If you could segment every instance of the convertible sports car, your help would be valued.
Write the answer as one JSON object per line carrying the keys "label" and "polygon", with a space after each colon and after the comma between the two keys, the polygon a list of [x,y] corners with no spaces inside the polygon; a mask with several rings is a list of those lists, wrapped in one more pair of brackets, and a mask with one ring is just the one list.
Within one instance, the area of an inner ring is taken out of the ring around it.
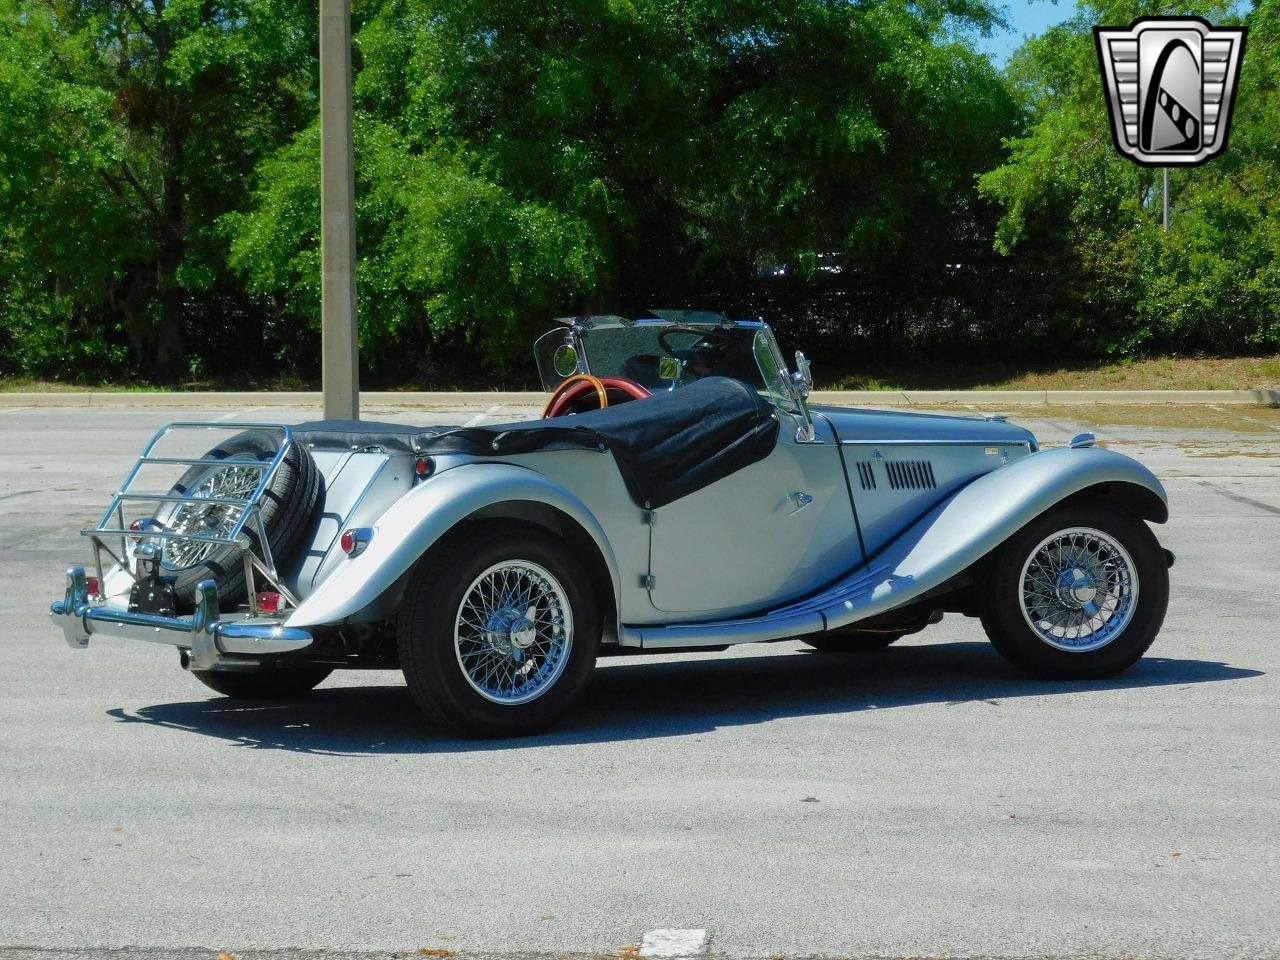
{"label": "convertible sports car", "polygon": [[[954,612],[979,617],[995,648],[1020,668],[1046,678],[1100,678],[1127,668],[1146,652],[1164,620],[1172,558],[1146,525],[1168,520],[1166,492],[1148,469],[1081,436],[1066,447],[1040,451],[1033,435],[1000,419],[810,406],[808,363],[799,352],[791,374],[767,325],[681,311],[655,311],[649,318],[581,317],[565,321],[534,344],[538,368],[552,394],[539,421],[467,427],[423,427],[348,421],[279,424],[173,423],[158,431],[88,537],[93,548],[92,576],[75,566],[51,614],[73,648],[103,634],[174,645],[182,665],[212,689],[231,697],[284,697],[308,692],[336,668],[401,667],[414,698],[430,717],[465,734],[497,736],[532,732],[556,720],[581,696],[600,654],[704,649],[798,637],[820,652],[838,654],[885,646]],[[162,453],[161,447],[220,435],[220,443],[199,456]],[[142,479],[161,469],[182,475],[163,493]]]}

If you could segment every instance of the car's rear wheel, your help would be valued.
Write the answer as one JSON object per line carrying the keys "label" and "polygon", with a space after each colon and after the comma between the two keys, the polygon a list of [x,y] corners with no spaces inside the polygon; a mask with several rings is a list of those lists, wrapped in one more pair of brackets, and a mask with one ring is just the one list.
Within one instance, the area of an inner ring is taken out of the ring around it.
{"label": "car's rear wheel", "polygon": [[589,682],[599,648],[601,623],[584,571],[565,543],[537,527],[511,523],[479,523],[437,545],[413,572],[399,616],[398,641],[400,660],[411,694],[430,719],[469,736],[516,736],[536,732],[556,721],[579,699]]}
{"label": "car's rear wheel", "polygon": [[1114,675],[1135,663],[1152,644],[1163,622],[1168,602],[1168,567],[1166,557],[1148,526],[1130,512],[1107,501],[1088,499],[1064,504],[1035,519],[999,548],[986,565],[977,585],[981,620],[991,642],[1006,658],[1025,671],[1045,678],[1096,678]]}
{"label": "car's rear wheel", "polygon": [[305,695],[329,676],[332,670],[326,667],[305,667],[285,668],[266,666],[252,672],[226,671],[192,671],[193,675],[207,687],[225,696],[237,699],[285,699]]}

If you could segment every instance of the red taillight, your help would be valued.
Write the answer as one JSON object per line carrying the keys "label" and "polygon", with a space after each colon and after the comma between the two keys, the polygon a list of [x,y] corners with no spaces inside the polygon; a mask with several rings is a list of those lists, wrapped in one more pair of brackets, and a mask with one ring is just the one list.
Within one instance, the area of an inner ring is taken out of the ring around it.
{"label": "red taillight", "polygon": [[282,597],[278,592],[263,592],[256,593],[256,606],[259,611],[264,612],[279,612],[283,604]]}
{"label": "red taillight", "polygon": [[87,593],[91,596],[100,596],[100,582],[98,577],[94,576],[86,577],[86,583]]}
{"label": "red taillight", "polygon": [[134,520],[130,525],[130,531],[137,531],[142,530],[145,524],[145,521],[141,520]]}
{"label": "red taillight", "polygon": [[373,535],[373,530],[369,528],[352,528],[343,532],[340,538],[340,548],[350,557],[358,556],[367,546]]}
{"label": "red taillight", "polygon": [[434,471],[435,465],[434,459],[430,457],[419,457],[415,463],[415,473],[420,478],[424,478],[430,475]]}

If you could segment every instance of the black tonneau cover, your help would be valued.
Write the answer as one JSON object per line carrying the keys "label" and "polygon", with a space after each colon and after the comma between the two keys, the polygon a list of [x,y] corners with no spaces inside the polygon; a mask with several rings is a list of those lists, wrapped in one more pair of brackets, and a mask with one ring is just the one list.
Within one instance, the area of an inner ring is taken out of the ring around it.
{"label": "black tonneau cover", "polygon": [[769,455],[777,439],[778,423],[773,407],[748,384],[731,378],[709,377],[683,388],[602,410],[555,419],[459,428],[421,426],[353,420],[312,421],[291,427],[295,438],[315,449],[348,450],[380,448],[388,452],[409,454],[454,453],[491,457],[554,449],[584,448],[612,452],[634,502],[647,509],[666,505]]}
{"label": "black tonneau cover", "polygon": [[774,407],[745,382],[723,377],[708,377],[682,388],[602,410],[548,420],[464,428],[417,438],[418,452],[499,456],[551,449],[586,448],[612,451],[632,498],[639,506],[652,509],[668,504],[768,456],[775,444],[779,427]]}

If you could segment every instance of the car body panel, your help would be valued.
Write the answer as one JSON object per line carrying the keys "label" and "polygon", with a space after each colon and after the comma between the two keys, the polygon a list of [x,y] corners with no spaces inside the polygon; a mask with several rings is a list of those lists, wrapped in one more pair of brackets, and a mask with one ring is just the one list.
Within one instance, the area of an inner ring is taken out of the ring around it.
{"label": "car body panel", "polygon": [[312,455],[324,478],[323,504],[313,521],[307,544],[285,582],[299,597],[306,597],[332,572],[347,559],[337,545],[341,532],[349,528],[372,526],[397,501],[407,493],[413,481],[413,459],[407,455],[399,455],[378,451],[343,451],[313,450]]}
{"label": "car body panel", "polygon": [[834,432],[823,423],[815,442],[797,443],[793,418],[783,414],[783,424],[773,455],[654,512],[651,563],[653,605],[665,614],[713,618],[759,610],[762,605],[785,601],[837,576],[862,562],[862,551]]}
{"label": "car body panel", "polygon": [[846,626],[906,605],[968,569],[1029,521],[1076,493],[1117,483],[1133,485],[1166,502],[1167,498],[1161,483],[1140,463],[1112,451],[1094,447],[1078,449],[1062,448],[1036,453],[978,478],[937,503],[862,566],[803,600],[756,616],[730,620],[625,629],[623,642],[648,649],[772,640]]}
{"label": "car body panel", "polygon": [[[297,608],[285,623],[293,628],[373,619],[382,612],[375,606],[429,548],[461,522],[493,505],[526,502],[546,505],[567,514],[585,530],[597,546],[618,592],[618,567],[612,543],[600,523],[583,502],[563,486],[526,466],[488,461],[465,462],[439,472],[401,497],[378,519],[371,542],[362,553],[344,560]],[[562,451],[558,456],[572,453],[604,463],[607,458],[587,451]]]}

